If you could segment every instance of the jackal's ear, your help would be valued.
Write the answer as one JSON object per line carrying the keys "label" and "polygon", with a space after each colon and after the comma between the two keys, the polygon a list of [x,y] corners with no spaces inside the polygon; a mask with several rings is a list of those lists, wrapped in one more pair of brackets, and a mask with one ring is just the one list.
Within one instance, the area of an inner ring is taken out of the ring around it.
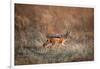
{"label": "jackal's ear", "polygon": [[70,33],[68,30],[65,35],[68,36]]}
{"label": "jackal's ear", "polygon": [[66,38],[70,35],[70,32],[68,30],[64,35],[65,39]]}

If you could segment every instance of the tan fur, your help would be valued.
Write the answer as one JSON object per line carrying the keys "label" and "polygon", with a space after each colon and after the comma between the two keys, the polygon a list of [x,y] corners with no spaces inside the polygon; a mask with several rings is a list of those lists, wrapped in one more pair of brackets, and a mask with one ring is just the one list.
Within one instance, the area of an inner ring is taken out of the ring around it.
{"label": "tan fur", "polygon": [[44,47],[49,44],[51,43],[53,45],[56,43],[62,44],[65,40],[64,38],[48,38],[47,40],[43,45]]}

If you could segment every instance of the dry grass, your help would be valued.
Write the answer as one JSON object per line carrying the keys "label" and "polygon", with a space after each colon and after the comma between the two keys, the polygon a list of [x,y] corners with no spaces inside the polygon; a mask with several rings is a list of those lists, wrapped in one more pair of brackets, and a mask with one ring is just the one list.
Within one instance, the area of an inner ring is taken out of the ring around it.
{"label": "dry grass", "polygon": [[[80,38],[76,40],[69,39],[69,40],[67,39],[69,38],[65,39],[69,41],[67,41],[66,40],[65,45],[60,44],[56,44],[49,48],[41,46],[31,47],[25,47],[19,48],[21,47],[17,48],[16,46],[16,50],[18,50],[14,53],[16,53],[16,58],[15,56],[16,60],[16,63],[17,65],[22,64],[35,64],[48,63],[52,63],[67,62],[76,61],[80,61],[85,60],[83,61],[89,60],[93,60],[94,51],[92,50],[94,50],[93,45],[93,41],[91,40],[89,40],[88,44],[87,41],[85,45],[84,41],[86,40],[81,41],[81,40]],[[41,42],[37,41],[37,44]]]}
{"label": "dry grass", "polygon": [[[61,7],[43,6],[31,5],[27,5],[15,4],[15,65],[35,64],[54,63],[69,62],[80,61],[84,61],[93,60],[94,58],[94,41],[93,23],[93,9],[91,8],[79,8]],[[66,32],[70,32],[70,33],[67,38],[64,38],[65,42],[61,43],[56,43],[52,45],[52,43],[48,43],[47,45],[51,44],[51,46],[49,47],[45,46],[44,48],[43,45],[46,41],[48,39],[46,36],[46,35],[51,34],[65,34]]]}

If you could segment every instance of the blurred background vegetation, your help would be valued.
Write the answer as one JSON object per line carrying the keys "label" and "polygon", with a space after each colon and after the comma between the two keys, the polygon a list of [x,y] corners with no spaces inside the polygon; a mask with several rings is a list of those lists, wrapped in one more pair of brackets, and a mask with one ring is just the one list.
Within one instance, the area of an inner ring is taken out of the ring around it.
{"label": "blurred background vegetation", "polygon": [[[15,4],[15,65],[35,64],[54,63],[69,62],[80,61],[84,61],[93,60],[94,58],[94,9],[92,8],[71,7],[52,6],[37,5],[21,4]],[[70,32],[70,33],[67,38],[63,39],[65,40],[64,45],[57,43],[52,46],[51,48],[43,47],[43,44],[46,42],[47,38],[46,36],[49,34],[65,34],[66,32]]]}

